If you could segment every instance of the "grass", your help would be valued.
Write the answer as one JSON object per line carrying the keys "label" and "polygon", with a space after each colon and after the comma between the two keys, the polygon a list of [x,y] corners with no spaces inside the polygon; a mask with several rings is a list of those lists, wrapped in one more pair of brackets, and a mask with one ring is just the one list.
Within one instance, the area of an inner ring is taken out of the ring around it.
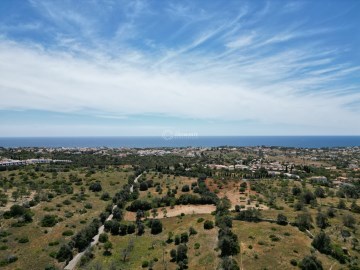
{"label": "grass", "polygon": [[[170,250],[176,247],[174,243],[166,244],[163,250],[162,243],[167,240],[169,232],[173,232],[174,235],[189,231],[191,226],[197,230],[198,234],[190,236],[188,244],[189,269],[197,269],[201,270],[210,269],[215,269],[218,263],[217,253],[215,250],[217,243],[217,229],[207,231],[203,229],[203,224],[196,221],[200,217],[207,219],[213,219],[212,215],[188,215],[180,218],[178,217],[167,218],[162,220],[164,229],[163,232],[157,235],[151,235],[148,227],[145,234],[141,236],[130,235],[122,236],[110,236],[109,239],[113,245],[112,256],[103,256],[103,249],[100,243],[95,249],[95,259],[85,266],[78,269],[86,269],[89,267],[94,266],[100,263],[106,270],[113,263],[125,269],[141,269],[142,261],[151,261],[157,257],[158,261],[154,263],[154,270],[160,269],[164,269],[163,260],[163,255],[167,264],[167,269],[172,270],[176,270],[176,264],[170,261]],[[121,251],[128,245],[130,239],[134,239],[134,249],[130,255],[129,260],[123,263]],[[200,244],[199,250],[194,248],[195,242]]]}
{"label": "grass", "polygon": [[[39,178],[35,181],[46,181],[51,183],[57,179],[67,179],[70,173],[76,174],[83,179],[83,186],[85,187],[86,201],[77,201],[73,199],[74,195],[79,193],[81,187],[73,184],[74,194],[65,194],[57,196],[49,202],[43,201],[30,209],[34,213],[33,222],[21,227],[15,228],[11,226],[15,219],[1,220],[1,228],[12,234],[6,237],[1,238],[2,242],[5,238],[7,249],[0,250],[0,258],[2,259],[11,254],[17,255],[18,259],[17,261],[1,269],[44,269],[48,265],[56,265],[60,268],[64,266],[59,263],[49,255],[57,252],[62,243],[66,243],[71,239],[70,235],[63,235],[63,233],[70,230],[76,233],[94,218],[99,216],[109,202],[101,201],[99,195],[88,190],[86,183],[95,179],[101,181],[103,191],[109,192],[112,196],[120,189],[123,184],[127,183],[127,177],[131,172],[126,172],[110,169],[106,171],[100,171],[88,178],[85,177],[85,172],[78,170],[65,173],[59,173],[54,180],[51,173],[42,173],[45,175]],[[41,227],[41,221],[42,217],[49,214],[56,215],[63,220],[53,227],[47,228]],[[17,239],[20,239],[26,236],[29,238],[29,242],[19,244]],[[92,208],[85,209],[86,202],[92,204]],[[18,181],[19,175],[15,172],[14,182]],[[7,174],[10,172],[1,172],[1,174]]]}

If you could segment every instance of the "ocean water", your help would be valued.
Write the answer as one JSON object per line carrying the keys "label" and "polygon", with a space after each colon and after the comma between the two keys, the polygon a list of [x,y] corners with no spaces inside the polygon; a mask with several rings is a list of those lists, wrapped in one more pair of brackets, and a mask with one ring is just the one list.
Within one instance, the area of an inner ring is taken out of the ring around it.
{"label": "ocean water", "polygon": [[310,148],[333,147],[345,147],[360,146],[360,136],[205,136],[173,137],[169,136],[161,137],[138,137],[20,137],[9,138],[7,137],[0,137],[0,147],[134,147],[138,148],[155,147],[186,147],[190,146],[197,147],[236,146],[272,146],[295,147]]}

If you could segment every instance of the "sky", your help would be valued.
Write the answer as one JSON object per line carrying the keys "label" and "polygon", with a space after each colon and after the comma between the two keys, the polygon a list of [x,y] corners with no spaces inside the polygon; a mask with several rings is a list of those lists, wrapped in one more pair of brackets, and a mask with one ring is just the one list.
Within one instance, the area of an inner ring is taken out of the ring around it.
{"label": "sky", "polygon": [[0,137],[53,136],[159,136],[169,131],[176,134],[225,135],[360,135],[360,1],[354,0],[284,1],[280,0],[264,1],[220,1],[185,0],[181,1],[103,0],[70,1],[22,0],[1,0],[0,5]]}

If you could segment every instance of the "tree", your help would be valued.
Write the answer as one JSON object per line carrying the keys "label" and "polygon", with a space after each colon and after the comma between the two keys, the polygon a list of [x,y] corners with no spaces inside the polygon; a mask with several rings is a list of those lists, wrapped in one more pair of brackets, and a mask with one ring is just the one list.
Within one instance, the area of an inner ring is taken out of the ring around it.
{"label": "tree", "polygon": [[332,206],[328,208],[327,212],[327,216],[330,218],[336,217],[335,216],[336,211],[334,207],[333,208]]}
{"label": "tree", "polygon": [[329,226],[329,223],[327,218],[326,215],[320,212],[318,212],[316,218],[316,223],[319,228],[324,229]]}
{"label": "tree", "polygon": [[188,249],[186,245],[184,244],[180,244],[177,248],[177,253],[176,251],[177,257],[176,257],[177,262],[183,261],[187,259],[187,251]]}
{"label": "tree", "polygon": [[144,227],[143,223],[138,223],[137,226],[137,235],[141,235],[144,234],[145,230],[145,225]]}
{"label": "tree", "polygon": [[13,191],[12,193],[12,197],[14,201],[14,202],[18,202],[17,201],[20,195],[19,191],[15,190],[17,191]]}
{"label": "tree", "polygon": [[225,196],[224,198],[220,199],[216,205],[216,210],[217,214],[223,215],[227,214],[231,206],[231,203],[229,199]]}
{"label": "tree", "polygon": [[66,244],[62,245],[56,255],[56,259],[60,262],[69,261],[73,258],[72,250],[70,246]]}
{"label": "tree", "polygon": [[113,219],[120,221],[122,220],[123,216],[123,212],[119,207],[115,207],[113,210]]}
{"label": "tree", "polygon": [[284,215],[280,213],[279,215],[278,213],[277,220],[277,224],[282,225],[286,225],[288,224],[287,217]]}
{"label": "tree", "polygon": [[8,201],[8,195],[6,193],[0,192],[0,206],[6,206],[6,205]]}
{"label": "tree", "polygon": [[224,257],[221,264],[223,270],[240,270],[240,269],[237,263],[233,258],[229,257]]}
{"label": "tree", "polygon": [[104,243],[104,250],[105,248],[104,255],[106,256],[110,256],[111,254],[110,248],[111,250],[113,246],[111,242],[108,241]]}
{"label": "tree", "polygon": [[58,221],[57,216],[53,215],[45,215],[41,221],[41,226],[44,227],[52,227],[56,225]]}
{"label": "tree", "polygon": [[108,235],[105,233],[101,233],[99,236],[99,241],[100,243],[104,243],[108,241]]}
{"label": "tree", "polygon": [[352,248],[353,250],[357,250],[357,247],[359,243],[359,240],[356,238],[352,238],[351,241]]}
{"label": "tree", "polygon": [[152,215],[154,219],[158,216],[158,212],[157,208],[153,208],[151,211]]}
{"label": "tree", "polygon": [[141,182],[140,184],[140,188],[139,186],[140,191],[144,191],[148,190],[148,184],[145,182]]}
{"label": "tree", "polygon": [[185,232],[181,234],[180,239],[181,243],[187,243],[189,239],[189,236],[187,232]]}
{"label": "tree", "polygon": [[330,237],[325,234],[326,233],[322,231],[317,235],[316,235],[311,244],[315,248],[320,252],[326,254],[331,254],[331,242]]}
{"label": "tree", "polygon": [[307,229],[308,231],[311,228],[312,218],[310,214],[306,212],[299,214],[296,218],[296,225],[297,225],[299,229],[303,231]]}
{"label": "tree", "polygon": [[204,222],[203,228],[204,226],[204,229],[209,230],[214,228],[214,224],[213,221],[207,220]]}
{"label": "tree", "polygon": [[351,205],[351,211],[355,213],[360,213],[360,206],[356,204],[356,201],[354,200]]}
{"label": "tree", "polygon": [[228,256],[232,256],[238,254],[240,251],[240,247],[239,247],[237,235],[236,235],[229,230],[224,231],[220,230],[219,235],[219,240],[218,245],[221,250],[221,256],[223,257]]}
{"label": "tree", "polygon": [[302,191],[300,187],[296,186],[292,188],[292,194],[295,196],[299,195],[299,193],[300,195]]}
{"label": "tree", "polygon": [[189,230],[189,235],[191,236],[192,235],[196,235],[197,233],[197,231],[192,227],[190,227]]}
{"label": "tree", "polygon": [[306,190],[302,195],[301,197],[303,202],[306,204],[308,204],[313,203],[311,202],[316,200],[316,199],[315,195],[310,191],[308,190]]}
{"label": "tree", "polygon": [[324,189],[318,186],[315,190],[314,192],[315,196],[319,198],[323,198],[325,197],[325,193]]}
{"label": "tree", "polygon": [[347,214],[343,216],[343,222],[344,226],[351,228],[353,228],[355,224],[356,220],[355,219],[352,215],[348,214]]}
{"label": "tree", "polygon": [[157,219],[153,219],[155,220],[152,220],[151,225],[151,234],[158,234],[162,232],[163,227],[161,221]]}
{"label": "tree", "polygon": [[98,182],[94,182],[96,183],[91,183],[89,187],[89,190],[95,192],[97,192],[102,191],[102,187],[100,183]]}
{"label": "tree", "polygon": [[340,199],[338,203],[338,209],[346,209],[346,205],[344,200],[342,199]]}
{"label": "tree", "polygon": [[175,249],[173,249],[170,251],[170,255],[172,259],[172,261],[176,261],[177,255],[177,253]]}
{"label": "tree", "polygon": [[182,192],[189,192],[190,190],[190,189],[189,185],[184,185],[182,188]]}
{"label": "tree", "polygon": [[301,262],[300,264],[300,268],[303,270],[323,270],[322,264],[315,256],[311,255],[312,256],[305,256]]}

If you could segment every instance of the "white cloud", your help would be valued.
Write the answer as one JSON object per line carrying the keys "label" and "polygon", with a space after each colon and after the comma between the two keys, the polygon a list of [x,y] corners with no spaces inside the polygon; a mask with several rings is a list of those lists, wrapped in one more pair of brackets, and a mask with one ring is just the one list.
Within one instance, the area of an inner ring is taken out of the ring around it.
{"label": "white cloud", "polygon": [[[61,112],[79,112],[94,111],[120,118],[132,115],[162,115],[186,118],[208,120],[239,121],[251,119],[263,123],[278,125],[291,124],[321,127],[325,130],[335,126],[348,132],[360,132],[360,128],[352,125],[358,118],[358,114],[345,109],[343,105],[350,102],[355,96],[359,98],[359,94],[338,97],[315,94],[310,97],[295,95],[296,86],[306,85],[308,78],[296,81],[287,80],[269,85],[265,83],[285,75],[299,59],[287,61],[288,55],[282,55],[265,60],[258,59],[256,63],[241,68],[248,73],[239,82],[236,77],[236,72],[230,73],[225,69],[208,80],[212,70],[205,70],[195,73],[185,65],[181,67],[182,72],[170,70],[165,71],[152,70],[145,66],[141,68],[131,65],[124,65],[120,59],[99,62],[94,59],[87,60],[76,58],[68,54],[51,52],[31,48],[14,43],[0,42],[0,92],[2,97],[0,101],[0,109],[32,109]],[[282,62],[284,66],[277,74],[272,68]],[[313,79],[312,84],[317,83],[319,79]],[[231,77],[223,79],[227,74]]]}
{"label": "white cloud", "polygon": [[[269,3],[252,17],[244,20],[251,13],[247,7],[242,7],[233,18],[224,19],[203,11],[200,18],[188,17],[188,6],[171,5],[166,11],[186,21],[173,35],[178,42],[159,44],[159,40],[140,39],[142,33],[136,19],[150,13],[144,1],[137,1],[125,6],[130,12],[109,39],[104,40],[97,35],[99,26],[95,18],[67,8],[60,8],[52,2],[40,2],[33,0],[33,4],[50,20],[63,31],[55,31],[56,45],[44,45],[11,41],[4,37],[0,37],[0,110],[38,110],[71,113],[89,113],[95,117],[122,120],[134,115],[152,115],[228,123],[253,122],[259,125],[250,127],[259,134],[269,129],[276,135],[276,127],[284,127],[288,134],[300,134],[299,129],[290,130],[294,127],[303,127],[306,134],[360,134],[360,126],[354,126],[359,117],[353,101],[360,98],[358,85],[344,85],[343,78],[359,72],[359,67],[350,63],[339,63],[336,58],[339,51],[335,48],[323,48],[321,43],[301,43],[279,49],[276,45],[333,31],[326,28],[299,31],[299,24],[280,31],[251,27],[272,11]],[[136,39],[151,49],[147,52],[130,43]],[[242,127],[231,127],[229,123],[226,128],[234,133]],[[185,33],[190,37],[183,42],[179,36]],[[191,27],[200,22],[202,26],[192,31]],[[212,50],[212,44],[223,49]],[[88,126],[78,126],[87,130]],[[215,127],[207,128],[213,132]]]}

